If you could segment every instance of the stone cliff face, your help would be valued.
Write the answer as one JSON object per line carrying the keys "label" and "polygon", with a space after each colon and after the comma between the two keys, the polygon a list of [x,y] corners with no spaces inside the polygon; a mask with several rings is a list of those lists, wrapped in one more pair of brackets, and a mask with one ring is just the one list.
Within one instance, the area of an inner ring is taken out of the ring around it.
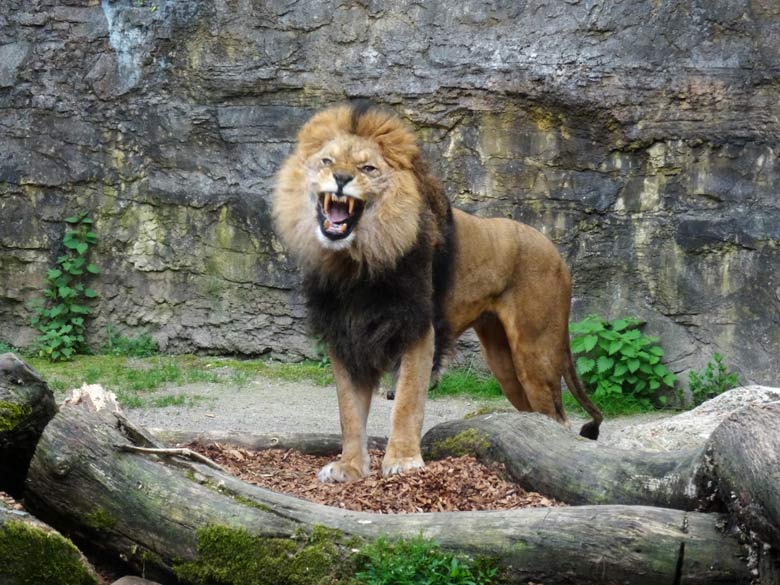
{"label": "stone cliff face", "polygon": [[611,317],[634,314],[650,321],[649,332],[661,336],[674,370],[701,365],[717,350],[755,382],[776,383],[780,365],[780,250],[780,10],[774,0],[694,0],[554,1],[423,3],[405,1],[348,3],[152,0],[0,1],[0,339],[22,346],[33,337],[24,303],[41,288],[47,267],[56,259],[66,216],[82,209],[92,210],[101,240],[95,259],[104,271],[93,283],[100,295],[91,329],[98,338],[108,323],[128,333],[149,331],[169,350],[312,355],[295,273],[272,230],[268,211],[274,173],[291,148],[298,126],[318,108],[350,97],[368,97],[395,108],[415,126],[454,204],[478,214],[511,216],[541,229],[559,245],[575,275],[575,318],[593,311]]}

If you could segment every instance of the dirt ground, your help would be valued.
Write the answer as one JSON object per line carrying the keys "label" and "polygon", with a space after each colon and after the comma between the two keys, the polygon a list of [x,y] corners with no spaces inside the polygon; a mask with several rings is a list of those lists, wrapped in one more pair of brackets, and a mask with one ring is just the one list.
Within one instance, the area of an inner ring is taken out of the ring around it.
{"label": "dirt ground", "polygon": [[[158,392],[156,396],[171,394],[185,394],[199,398],[190,406],[169,406],[161,408],[130,409],[128,415],[130,419],[151,429],[160,428],[175,430],[229,430],[262,433],[266,432],[341,433],[335,387],[319,387],[306,382],[285,382],[273,380],[258,379],[239,389],[217,384],[194,384]],[[488,401],[462,398],[439,398],[428,400],[425,412],[424,431],[444,421],[459,419],[484,407],[511,409],[509,403],[502,399]],[[391,411],[394,403],[378,393],[373,399],[368,422],[368,434],[385,438],[390,432]],[[606,419],[602,426],[602,434],[598,443],[608,445],[613,432],[628,426],[667,417],[664,412],[636,416]],[[577,429],[585,419],[571,417],[572,428]]]}

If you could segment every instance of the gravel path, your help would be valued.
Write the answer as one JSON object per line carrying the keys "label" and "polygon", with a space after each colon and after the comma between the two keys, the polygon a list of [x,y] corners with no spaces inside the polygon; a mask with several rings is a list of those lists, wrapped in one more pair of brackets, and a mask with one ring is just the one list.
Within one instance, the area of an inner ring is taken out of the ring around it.
{"label": "gravel path", "polygon": [[[215,384],[194,384],[154,393],[156,397],[182,394],[206,399],[196,399],[193,405],[184,407],[144,408],[128,410],[128,418],[150,428],[163,428],[173,430],[227,430],[257,432],[311,432],[340,433],[338,407],[335,387],[321,387],[305,383],[297,383],[258,379],[243,387],[236,388]],[[426,405],[424,431],[444,421],[458,419],[485,406],[512,409],[506,400],[483,401],[459,398],[430,399]],[[368,434],[375,436],[388,436],[390,429],[391,413],[394,402],[375,394],[368,421]],[[629,425],[665,418],[668,414],[654,413],[644,415],[608,419],[603,423],[600,444],[609,444],[611,435]],[[572,418],[572,428],[577,429],[584,420]]]}

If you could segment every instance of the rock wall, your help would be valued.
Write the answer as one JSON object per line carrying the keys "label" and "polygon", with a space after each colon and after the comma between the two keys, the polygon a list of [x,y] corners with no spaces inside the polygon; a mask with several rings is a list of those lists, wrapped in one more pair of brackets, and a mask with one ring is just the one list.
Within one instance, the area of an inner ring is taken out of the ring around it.
{"label": "rock wall", "polygon": [[623,0],[409,2],[405,0],[351,3],[229,0],[0,0],[0,321],[0,339],[24,346],[33,336],[25,303],[41,288],[47,267],[57,258],[66,215],[92,209],[100,239],[95,261],[104,271],[93,283],[100,294],[90,331],[98,340],[108,324],[128,333],[150,331],[167,350],[269,354],[291,358],[314,353],[306,334],[296,275],[272,231],[268,208],[274,173],[302,122],[319,107],[361,95],[392,106],[416,127],[454,204],[478,214],[515,217],[544,231],[560,246],[574,274],[576,319],[592,311],[611,317],[633,314],[649,320],[647,331],[661,337],[674,370],[700,366],[717,350],[754,382],[775,383],[780,373],[780,198],[780,9],[774,0]]}

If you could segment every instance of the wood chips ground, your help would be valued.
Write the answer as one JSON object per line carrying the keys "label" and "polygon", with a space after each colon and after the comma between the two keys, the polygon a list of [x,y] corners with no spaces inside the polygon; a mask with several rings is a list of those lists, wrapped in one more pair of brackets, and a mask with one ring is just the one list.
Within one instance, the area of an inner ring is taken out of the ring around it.
{"label": "wood chips ground", "polygon": [[272,450],[256,451],[213,443],[206,445],[192,444],[187,447],[211,458],[232,474],[250,483],[311,501],[346,509],[379,513],[403,513],[488,510],[504,510],[518,508],[559,506],[563,504],[534,492],[527,492],[517,485],[505,480],[502,466],[489,468],[470,456],[465,456],[428,462],[425,468],[386,478],[380,474],[382,451],[371,451],[372,474],[361,480],[344,484],[323,484],[317,480],[316,475],[320,468],[334,458],[309,455],[293,450]]}

